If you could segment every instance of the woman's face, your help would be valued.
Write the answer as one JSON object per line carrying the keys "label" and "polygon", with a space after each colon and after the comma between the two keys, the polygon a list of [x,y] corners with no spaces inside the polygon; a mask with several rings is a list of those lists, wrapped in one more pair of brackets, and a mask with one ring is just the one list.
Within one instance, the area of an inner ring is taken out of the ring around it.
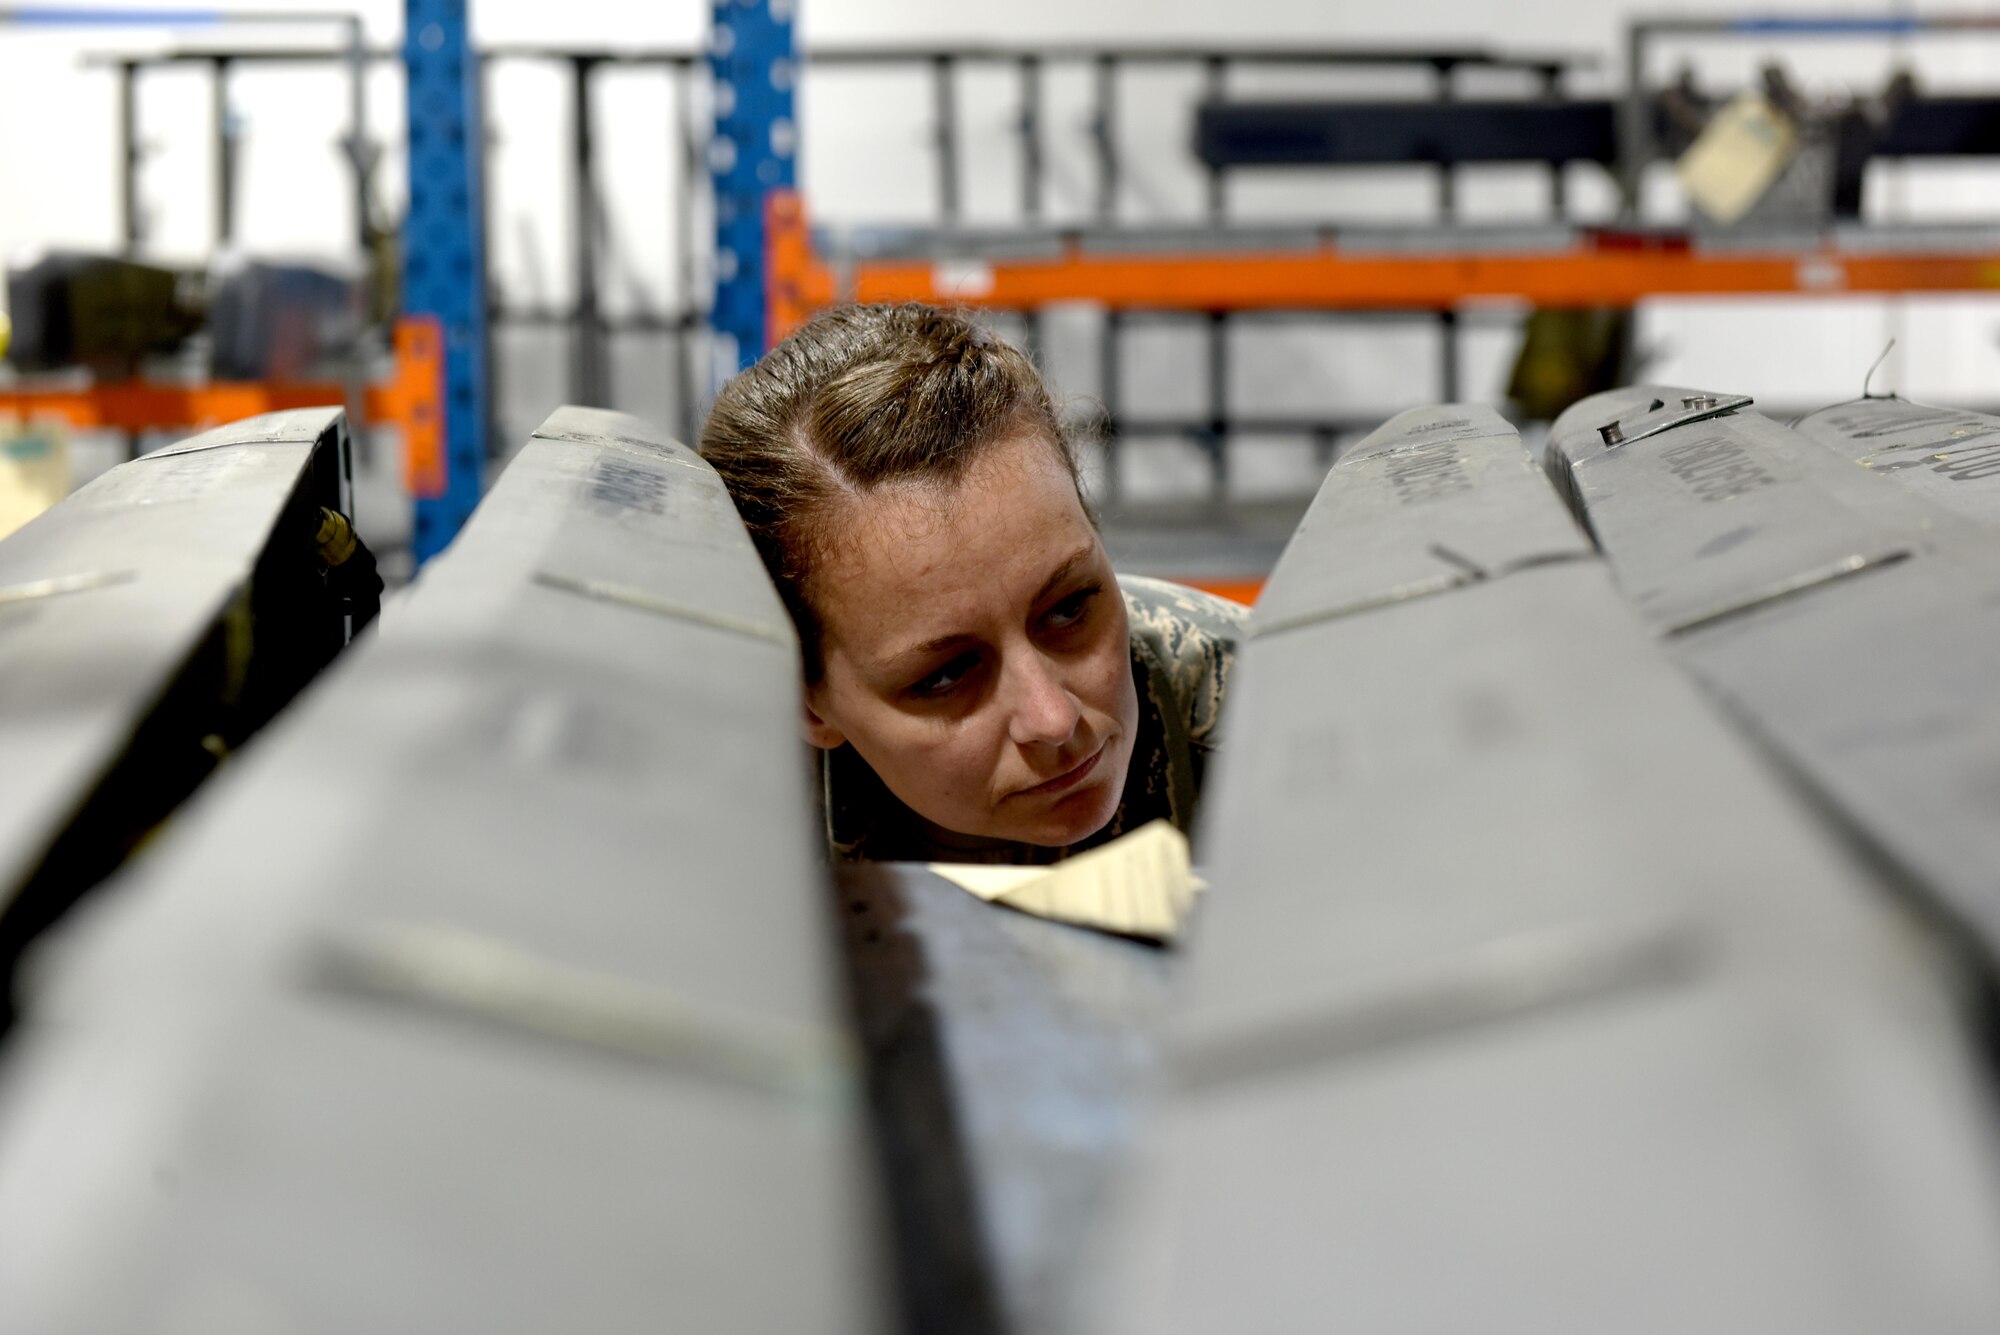
{"label": "woman's face", "polygon": [[806,690],[808,740],[825,749],[849,742],[897,797],[922,817],[953,832],[1052,846],[1071,844],[1101,829],[1116,811],[1131,756],[1138,715],[1125,609],[1104,550],[1052,445],[1035,434],[1004,439],[980,452],[956,486],[894,485],[847,498],[831,518],[832,539],[807,590],[822,627],[823,676]]}

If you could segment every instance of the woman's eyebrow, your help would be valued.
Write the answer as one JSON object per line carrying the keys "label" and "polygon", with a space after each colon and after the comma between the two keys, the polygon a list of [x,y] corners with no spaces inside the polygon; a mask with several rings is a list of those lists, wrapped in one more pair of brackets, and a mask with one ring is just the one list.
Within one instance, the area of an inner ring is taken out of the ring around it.
{"label": "woman's eyebrow", "polygon": [[1078,549],[1063,561],[1051,574],[1032,600],[1030,604],[1039,604],[1058,586],[1072,575],[1077,568],[1090,560],[1094,553],[1094,545],[1087,545]]}
{"label": "woman's eyebrow", "polygon": [[891,670],[913,661],[928,658],[948,648],[954,647],[963,642],[969,642],[973,637],[968,634],[960,632],[945,635],[897,650],[884,660],[884,666]]}
{"label": "woman's eyebrow", "polygon": [[[886,656],[880,664],[885,671],[893,671],[910,662],[928,658],[943,651],[977,638],[965,632],[955,632],[901,648]],[[1091,559],[1095,551],[1094,545],[1085,545],[1069,555],[1049,576],[1031,601],[1031,605],[1040,603],[1055,589]]]}

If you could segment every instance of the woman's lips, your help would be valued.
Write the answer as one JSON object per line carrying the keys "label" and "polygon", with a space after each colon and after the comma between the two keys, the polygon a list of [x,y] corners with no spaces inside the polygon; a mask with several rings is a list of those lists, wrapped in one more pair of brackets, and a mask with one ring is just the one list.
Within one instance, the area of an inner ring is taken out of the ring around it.
{"label": "woman's lips", "polygon": [[1085,760],[1073,768],[1047,781],[1022,791],[1020,795],[1028,796],[1051,795],[1066,791],[1080,784],[1093,773],[1109,743],[1102,745]]}

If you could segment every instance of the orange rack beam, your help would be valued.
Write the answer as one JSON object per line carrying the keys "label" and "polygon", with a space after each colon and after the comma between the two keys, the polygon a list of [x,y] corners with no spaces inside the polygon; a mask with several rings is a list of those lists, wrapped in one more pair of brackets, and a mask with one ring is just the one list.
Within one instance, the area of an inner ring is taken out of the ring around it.
{"label": "orange rack beam", "polygon": [[1221,579],[1210,577],[1182,577],[1175,581],[1247,606],[1254,605],[1261,593],[1266,581],[1262,578],[1248,577],[1233,579]]}
{"label": "orange rack beam", "polygon": [[[348,387],[337,382],[216,382],[189,385],[127,380],[74,389],[0,389],[0,416],[34,420],[60,420],[75,428],[136,431],[207,427],[274,411],[344,403]],[[395,373],[389,381],[366,388],[363,409],[367,422],[401,427],[405,441],[406,482],[414,495],[440,495],[443,488],[441,339],[434,319],[414,318],[399,321],[394,329]]]}
{"label": "orange rack beam", "polygon": [[1799,252],[1721,253],[1697,251],[1682,237],[1585,232],[1573,247],[1562,251],[1392,254],[1343,252],[1334,242],[1317,249],[1263,253],[1117,254],[1070,249],[1058,256],[943,264],[905,260],[860,260],[836,274],[813,253],[804,211],[796,197],[780,196],[771,204],[768,288],[774,338],[796,327],[812,310],[839,300],[956,302],[1003,309],[1027,309],[1070,300],[1149,310],[1359,309],[1447,310],[1473,300],[1512,299],[1542,307],[1621,306],[1660,296],[1834,295],[2000,291],[2000,252],[1859,253],[1828,247]]}
{"label": "orange rack beam", "polygon": [[1447,309],[1469,300],[1511,298],[1546,307],[1625,305],[1656,296],[1882,293],[2000,289],[2000,255],[1850,255],[1827,251],[1781,256],[1718,256],[1671,250],[1624,252],[1581,248],[1571,253],[1349,257],[1332,248],[1310,253],[1128,257],[1096,254],[953,267],[947,274],[930,264],[878,263],[856,265],[853,297],[864,302],[954,299],[1001,308],[1026,308],[1064,301],[1091,300],[1111,306],[1183,309],[1334,308]]}

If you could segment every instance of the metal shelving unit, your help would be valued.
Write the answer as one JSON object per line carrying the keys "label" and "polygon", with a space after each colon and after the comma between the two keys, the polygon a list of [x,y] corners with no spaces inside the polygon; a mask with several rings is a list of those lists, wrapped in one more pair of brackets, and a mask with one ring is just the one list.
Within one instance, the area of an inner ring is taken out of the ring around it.
{"label": "metal shelving unit", "polygon": [[[1094,214],[1101,224],[1115,221],[1126,175],[1119,130],[1121,89],[1130,72],[1184,66],[1201,70],[1204,96],[1225,96],[1238,68],[1408,69],[1428,75],[1439,98],[1452,97],[1455,80],[1469,68],[1524,74],[1547,96],[1559,92],[1564,72],[1583,63],[1574,57],[1505,53],[1479,48],[1229,47],[961,44],[819,48],[799,56],[799,71],[925,69],[932,87],[930,147],[940,233],[963,231],[962,82],[968,68],[993,65],[1016,70],[1022,103],[1014,130],[1022,165],[1022,214],[1033,224],[1048,218],[1048,137],[1056,129],[1046,111],[1044,85],[1053,68],[1080,67],[1089,72],[1091,96],[1087,130],[1093,148]],[[712,88],[714,56],[683,48],[570,48],[505,43],[478,53],[482,80],[503,63],[563,64],[570,70],[569,213],[576,301],[567,306],[525,305],[489,285],[489,319],[494,327],[566,328],[572,332],[566,397],[581,404],[607,401],[607,340],[631,332],[675,335],[672,373],[685,437],[698,433],[699,379],[713,318],[706,302],[608,317],[601,301],[602,177],[591,87],[602,69],[658,69],[667,76],[680,118],[683,161],[717,167],[709,138],[690,131],[706,77]],[[225,49],[193,46],[104,59],[120,69],[125,106],[138,75],[160,65],[193,65],[208,68],[219,84],[239,64],[327,62],[347,58],[346,53],[314,48]],[[729,142],[770,145],[769,121],[789,120],[789,93],[774,89],[771,106],[731,105]],[[690,245],[701,203],[684,191],[677,204],[675,267],[692,293],[708,257]],[[754,40],[730,47],[731,86],[764,88],[768,81],[750,73],[794,57],[786,40],[765,51]],[[754,278],[762,268],[744,205],[733,205],[738,236],[726,249],[738,257],[735,280],[716,274],[717,287]],[[1227,222],[1229,167],[1204,165],[1207,222]],[[742,202],[773,186],[755,176],[759,163],[736,163]],[[1439,207],[1448,217],[1456,202],[1453,169],[1442,162],[1436,169]],[[1224,315],[1218,311],[1207,334],[1218,364],[1225,358]],[[127,150],[124,198],[136,198],[137,158]],[[1103,358],[1113,359],[1122,321],[1114,317],[1104,336]],[[1455,338],[1445,338],[1446,381],[1455,381]],[[1420,315],[1449,331],[1457,316],[1447,310]],[[744,22],[740,5],[717,9],[727,23]],[[790,164],[774,155],[758,159],[783,174]],[[1560,174],[1552,174],[1551,204],[1561,204]],[[377,48],[369,60],[398,60],[399,53]],[[732,326],[748,330],[756,323],[737,313]],[[225,175],[234,159],[218,153]],[[1035,340],[1031,311],[1026,334]]]}
{"label": "metal shelving unit", "polygon": [[[670,374],[684,437],[693,438],[715,365],[710,328],[723,327],[737,343],[736,366],[812,307],[831,299],[952,299],[1016,313],[1030,346],[1039,345],[1039,310],[1050,301],[1092,301],[1104,307],[1098,357],[1108,469],[1115,480],[1122,436],[1179,435],[1208,451],[1217,488],[1227,486],[1232,436],[1303,433],[1327,454],[1376,413],[1307,420],[1244,413],[1227,400],[1232,326],[1247,319],[1406,319],[1438,328],[1439,398],[1461,397],[1461,333],[1466,322],[1507,318],[1518,305],[1619,305],[1659,296],[1991,291],[2000,239],[1979,229],[1902,236],[1845,229],[1754,243],[1626,225],[1614,230],[1572,226],[1561,165],[1582,155],[1623,179],[1659,142],[1630,136],[1632,102],[1570,100],[1564,86],[1576,56],[1461,49],[982,44],[793,48],[789,20],[722,3],[712,49],[504,46],[466,56],[478,83],[500,62],[551,62],[568,67],[572,304],[528,305],[485,283],[488,326],[569,329],[568,398],[583,404],[609,400],[608,346],[627,333],[672,334]],[[928,149],[936,187],[933,225],[917,229],[834,228],[808,234],[804,208],[789,195],[800,132],[793,118],[793,87],[812,70],[924,70],[930,84]],[[710,253],[695,233],[705,205],[694,190],[679,191],[672,263],[690,297],[678,306],[608,315],[602,299],[605,182],[591,89],[601,70],[655,68],[668,77],[686,180],[710,175],[718,243]],[[1323,103],[1336,116],[1370,115],[1390,132],[1375,148],[1261,161],[1222,149],[1212,136],[1271,105],[1237,98],[1243,69],[1407,69],[1428,75],[1432,95],[1399,103]],[[1232,215],[1230,180],[1271,165],[1334,167],[1380,160],[1432,173],[1436,219],[1387,238],[1363,228],[1259,228]],[[1197,165],[1204,178],[1201,216],[1166,228],[1129,224],[1121,106],[1130,73],[1174,67],[1198,70]],[[1013,122],[1023,226],[995,231],[966,223],[964,86],[973,68],[1013,70],[1020,109]],[[1207,410],[1178,418],[1132,411],[1118,381],[1122,340],[1135,324],[1191,323],[1201,340]],[[1505,232],[1459,226],[1458,166],[1467,161],[1546,161],[1548,223]],[[1051,222],[1049,80],[1057,69],[1086,71],[1092,168],[1086,221]],[[353,48],[186,49],[115,57],[127,109],[133,80],[156,64],[201,63],[221,82],[240,62],[360,60]],[[1436,124],[1496,110],[1563,122],[1565,148],[1541,150],[1529,138],[1480,149],[1437,136]],[[1679,20],[1636,24],[1630,56],[1667,30],[1799,33],[1906,31],[1906,22],[1843,21]],[[1525,81],[1521,98],[1466,102],[1464,74],[1503,70]],[[1962,99],[1941,111],[1976,129],[1984,110]],[[134,198],[134,128],[125,145],[126,200]],[[720,135],[709,136],[698,110],[718,102]],[[484,143],[483,112],[471,112],[465,142]],[[1990,20],[1941,18],[1918,27],[1993,26]],[[721,305],[702,300],[709,265]],[[366,60],[405,59],[410,53],[376,49]]]}

